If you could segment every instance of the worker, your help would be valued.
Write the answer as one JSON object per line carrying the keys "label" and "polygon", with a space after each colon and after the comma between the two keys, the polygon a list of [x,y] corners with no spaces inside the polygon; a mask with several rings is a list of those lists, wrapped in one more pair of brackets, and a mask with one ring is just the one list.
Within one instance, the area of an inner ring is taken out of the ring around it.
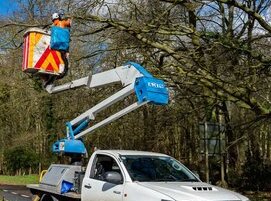
{"label": "worker", "polygon": [[[45,81],[44,86],[45,87],[48,85],[52,84],[56,79],[61,79],[66,75],[68,71],[68,67],[69,63],[68,62],[69,52],[68,48],[67,50],[61,50],[55,49],[61,53],[61,57],[64,63],[64,68],[61,73],[57,76],[51,76]],[[58,27],[65,28],[69,29],[71,26],[71,19],[64,19],[64,14],[63,12],[59,14],[58,13],[54,13],[52,16],[52,22],[53,22],[52,26],[56,26]]]}
{"label": "worker", "polygon": [[64,19],[64,13],[58,14],[59,13],[54,13],[52,16],[53,26],[58,26],[62,28],[70,28],[71,26],[71,19],[67,18],[69,19]]}

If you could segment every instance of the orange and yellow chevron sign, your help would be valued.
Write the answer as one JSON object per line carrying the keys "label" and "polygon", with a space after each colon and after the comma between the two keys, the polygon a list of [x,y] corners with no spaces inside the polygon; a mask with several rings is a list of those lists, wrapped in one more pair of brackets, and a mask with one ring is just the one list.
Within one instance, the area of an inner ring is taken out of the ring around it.
{"label": "orange and yellow chevron sign", "polygon": [[50,35],[42,30],[43,29],[39,29],[35,28],[36,29],[30,29],[25,33],[24,38],[23,59],[23,63],[22,68],[24,72],[33,73],[53,74],[58,75],[60,72],[64,67],[64,63],[61,57],[61,55],[59,51],[53,50],[50,49]]}

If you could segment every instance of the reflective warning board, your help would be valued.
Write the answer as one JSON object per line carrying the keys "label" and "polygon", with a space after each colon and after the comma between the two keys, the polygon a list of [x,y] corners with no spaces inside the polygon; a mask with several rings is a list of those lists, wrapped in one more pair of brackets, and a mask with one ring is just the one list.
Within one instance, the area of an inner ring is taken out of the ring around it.
{"label": "reflective warning board", "polygon": [[64,68],[64,63],[61,57],[61,53],[59,51],[53,50],[50,49],[50,34],[47,32],[41,29],[33,28],[35,29],[29,29],[24,35],[23,61],[23,63],[22,68],[24,72],[33,73],[53,74],[58,75]]}

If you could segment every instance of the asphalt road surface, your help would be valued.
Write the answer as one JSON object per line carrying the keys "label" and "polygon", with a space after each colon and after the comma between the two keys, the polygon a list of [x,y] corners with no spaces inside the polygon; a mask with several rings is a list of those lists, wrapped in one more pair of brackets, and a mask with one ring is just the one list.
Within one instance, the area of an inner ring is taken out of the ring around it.
{"label": "asphalt road surface", "polygon": [[0,185],[0,201],[4,198],[5,201],[31,201],[32,197],[32,196],[29,190],[24,186],[6,185]]}

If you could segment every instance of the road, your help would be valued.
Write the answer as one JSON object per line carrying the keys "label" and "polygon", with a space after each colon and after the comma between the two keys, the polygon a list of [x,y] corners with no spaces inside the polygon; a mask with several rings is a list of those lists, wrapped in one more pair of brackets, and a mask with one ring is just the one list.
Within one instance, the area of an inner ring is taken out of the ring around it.
{"label": "road", "polygon": [[1,185],[0,183],[0,198],[4,198],[5,201],[7,200],[10,201],[31,201],[32,197],[32,196],[29,190],[24,186],[6,185]]}

